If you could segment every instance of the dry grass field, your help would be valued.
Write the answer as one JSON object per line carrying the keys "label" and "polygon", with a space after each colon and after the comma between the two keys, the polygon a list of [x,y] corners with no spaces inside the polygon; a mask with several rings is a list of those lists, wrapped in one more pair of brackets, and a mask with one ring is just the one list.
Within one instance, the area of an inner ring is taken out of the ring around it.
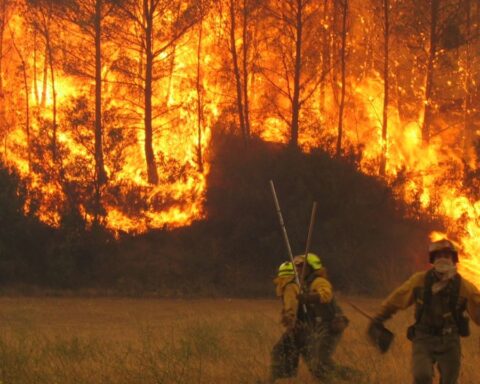
{"label": "dry grass field", "polygon": [[[222,383],[248,384],[263,383],[268,379],[270,349],[280,335],[282,330],[278,323],[279,302],[271,300],[165,300],[143,299],[17,298],[0,298],[0,384],[75,384],[85,383],[146,384],[175,383],[179,384]],[[409,384],[410,346],[404,335],[406,326],[411,322],[411,312],[400,313],[389,325],[397,336],[389,354],[381,355],[368,344],[364,336],[368,321],[341,300],[351,323],[336,353],[336,360],[364,372],[362,378],[336,382]],[[463,365],[460,384],[480,384],[480,346],[479,329],[473,326],[473,336],[463,340]],[[283,383],[315,383],[303,365],[296,380],[284,380]],[[353,302],[374,313],[379,301],[355,298]]]}

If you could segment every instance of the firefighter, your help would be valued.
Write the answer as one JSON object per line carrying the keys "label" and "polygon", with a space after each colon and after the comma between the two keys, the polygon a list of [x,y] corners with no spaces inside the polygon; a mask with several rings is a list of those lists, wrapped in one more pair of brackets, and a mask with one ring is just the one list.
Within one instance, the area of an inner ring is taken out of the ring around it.
{"label": "firefighter", "polygon": [[429,247],[429,260],[433,267],[427,271],[417,273],[398,288],[382,303],[381,310],[370,325],[370,329],[377,327],[383,327],[383,322],[393,316],[398,310],[404,309],[415,303],[415,323],[407,329],[407,338],[412,341],[412,371],[415,384],[432,384],[435,364],[440,372],[440,384],[456,384],[459,376],[461,355],[460,342],[460,336],[465,337],[469,335],[469,325],[465,310],[475,322],[480,325],[480,293],[476,287],[457,272],[458,253],[453,243],[445,238],[431,243]]}
{"label": "firefighter", "polygon": [[[348,322],[334,298],[332,286],[328,280],[320,259],[316,254],[309,253],[305,264],[305,256],[297,256],[293,259],[299,276],[305,276],[304,288],[301,293],[295,279],[293,264],[286,262],[280,266],[278,276],[274,281],[276,285],[276,293],[283,299],[282,318],[282,323],[286,328],[284,333],[272,350],[272,381],[282,378],[287,378],[296,376],[300,355],[304,358],[306,364],[313,376],[326,382],[335,368],[332,358],[332,355]],[[305,273],[302,268],[306,268]]]}
{"label": "firefighter", "polygon": [[273,349],[272,354],[272,383],[278,378],[294,377],[297,372],[300,352],[296,342],[296,333],[295,325],[298,302],[299,287],[295,279],[294,265],[290,262],[284,262],[279,267],[277,276],[274,280],[276,291],[276,295],[282,299],[281,323],[285,327],[285,331]]}

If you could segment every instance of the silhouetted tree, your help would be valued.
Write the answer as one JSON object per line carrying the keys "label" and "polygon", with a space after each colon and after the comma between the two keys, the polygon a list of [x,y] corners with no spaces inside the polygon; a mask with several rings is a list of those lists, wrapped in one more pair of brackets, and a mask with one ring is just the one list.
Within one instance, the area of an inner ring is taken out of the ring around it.
{"label": "silhouetted tree", "polygon": [[[290,128],[289,144],[294,148],[298,147],[298,141],[302,107],[305,103],[314,93],[322,81],[325,74],[319,68],[321,53],[318,49],[318,38],[321,27],[319,20],[321,5],[311,0],[275,0],[270,2],[266,12],[272,20],[270,27],[274,32],[268,42],[274,54],[271,66],[263,70],[264,77],[272,87],[274,91],[278,93],[278,97],[273,97],[272,102],[277,114]],[[287,99],[290,107],[288,111],[283,108],[279,97]]]}
{"label": "silhouetted tree", "polygon": [[155,84],[162,77],[160,65],[165,63],[172,54],[177,42],[183,37],[185,33],[197,23],[202,12],[200,1],[193,1],[186,3],[179,0],[170,1],[164,0],[127,0],[121,4],[120,11],[121,17],[128,21],[123,29],[119,30],[121,39],[128,44],[127,50],[134,51],[137,57],[133,61],[137,63],[138,72],[128,66],[133,62],[129,59],[124,60],[126,66],[119,62],[116,68],[130,79],[130,85],[143,93],[143,117],[145,136],[145,144],[144,148],[147,168],[148,182],[152,184],[157,184],[159,180],[153,142],[154,125],[155,121],[154,106],[152,98]]}

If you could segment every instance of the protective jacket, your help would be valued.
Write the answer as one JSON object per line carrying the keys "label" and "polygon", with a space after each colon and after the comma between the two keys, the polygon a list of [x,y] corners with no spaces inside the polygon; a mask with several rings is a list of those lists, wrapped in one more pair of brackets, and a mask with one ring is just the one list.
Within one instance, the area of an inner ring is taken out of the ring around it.
{"label": "protective jacket", "polygon": [[282,276],[274,278],[274,282],[276,289],[276,295],[282,298],[282,319],[291,318],[289,319],[294,319],[296,315],[298,303],[298,299],[297,298],[299,291],[298,285],[296,284],[294,276]]}
{"label": "protective jacket", "polygon": [[[323,268],[309,275],[305,280],[306,292],[310,299],[304,303],[302,301],[298,307],[297,317],[299,321],[313,324],[323,322],[330,322],[334,317],[338,309],[334,302],[333,292],[331,283],[327,279],[325,269]],[[307,308],[307,313],[305,313],[304,304]]]}
{"label": "protective jacket", "polygon": [[308,292],[314,294],[318,294],[320,303],[329,303],[333,298],[333,292],[331,283],[327,280],[326,275],[325,269],[323,268],[314,272],[306,279],[305,283],[308,288]]}
{"label": "protective jacket", "polygon": [[273,348],[271,365],[272,379],[289,378],[295,376],[297,372],[300,356],[304,358],[306,365],[314,377],[324,382],[328,378],[334,367],[332,356],[348,321],[344,316],[340,317],[336,327],[332,327],[332,321],[323,321],[323,314],[331,311],[325,311],[327,306],[339,310],[332,315],[342,314],[333,297],[332,287],[326,278],[324,269],[313,272],[304,283],[308,293],[314,300],[308,302],[308,319],[304,316],[303,303],[298,301],[299,293],[299,288],[295,281],[294,276],[285,276],[274,278],[277,296],[282,297],[283,304],[282,315],[282,322],[286,327],[285,332]]}
{"label": "protective jacket", "polygon": [[[427,329],[440,329],[450,326],[456,326],[456,320],[466,310],[474,322],[480,325],[480,292],[473,284],[458,274],[449,282],[448,286],[435,295],[429,293],[425,296],[425,289],[431,290],[431,283],[438,279],[431,268],[431,270],[416,273],[392,293],[387,298],[382,304],[381,310],[376,318],[382,321],[387,320],[399,310],[404,309],[415,303],[416,305],[416,324]],[[429,297],[428,303],[424,303],[425,297]],[[456,289],[454,285],[458,285]]]}

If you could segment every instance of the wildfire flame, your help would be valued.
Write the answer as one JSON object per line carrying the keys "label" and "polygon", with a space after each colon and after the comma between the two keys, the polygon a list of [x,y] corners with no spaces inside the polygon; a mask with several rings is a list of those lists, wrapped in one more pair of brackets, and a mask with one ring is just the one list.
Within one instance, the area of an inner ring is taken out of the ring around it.
{"label": "wildfire flame", "polygon": [[[290,136],[288,114],[291,103],[291,75],[282,77],[278,52],[269,49],[288,37],[278,37],[263,17],[254,20],[261,33],[240,34],[242,23],[237,19],[237,34],[229,35],[231,26],[215,7],[173,44],[174,49],[160,53],[161,74],[154,84],[152,101],[158,113],[153,120],[153,146],[159,178],[158,185],[149,184],[146,172],[145,132],[142,128],[142,99],[128,87],[116,68],[126,56],[131,69],[145,65],[134,48],[108,42],[104,45],[102,75],[106,169],[109,181],[95,192],[87,188],[96,177],[92,142],[92,115],[95,84],[92,78],[72,72],[62,61],[68,47],[54,44],[55,63],[48,63],[47,44],[26,19],[19,6],[10,11],[2,48],[8,60],[3,60],[2,74],[4,94],[0,116],[3,131],[1,151],[5,163],[15,168],[28,183],[30,192],[26,210],[35,209],[42,221],[59,226],[62,208],[78,195],[91,196],[100,193],[104,210],[103,219],[108,229],[141,232],[151,228],[183,226],[204,217],[203,203],[210,166],[208,156],[212,127],[222,117],[222,123],[234,125],[232,107],[236,96],[231,71],[226,82],[218,74],[226,68],[232,52],[239,55],[246,38],[252,45],[240,60],[257,60],[242,81],[247,83],[250,91],[251,132],[267,141],[287,143]],[[384,79],[373,67],[366,65],[348,77],[348,94],[344,116],[344,146],[357,149],[361,171],[377,176],[383,148],[387,147],[385,180],[393,185],[398,178],[406,179],[397,195],[408,202],[419,203],[425,214],[433,214],[444,219],[446,234],[432,233],[432,239],[448,236],[460,244],[461,272],[480,286],[480,202],[471,197],[462,184],[465,160],[454,148],[459,134],[452,135],[444,121],[435,121],[439,134],[432,137],[428,145],[422,142],[423,110],[427,102],[418,97],[408,105],[416,118],[402,116],[398,104],[393,101],[388,106],[388,142],[382,140]],[[302,91],[312,96],[303,102],[300,114],[299,145],[306,151],[320,147],[332,150],[337,131],[340,79],[326,72],[322,85],[305,86]],[[358,22],[351,22],[350,44],[351,64],[361,53],[361,48],[373,30],[373,16],[359,10],[364,3],[352,1],[352,12],[362,13]],[[323,17],[317,24],[316,37],[337,29],[330,17]],[[75,201],[87,222],[95,220],[91,202],[85,200]],[[416,93],[426,92],[417,73],[414,77]],[[396,99],[407,98],[401,85],[396,85]],[[83,45],[73,33],[67,39],[70,45]],[[312,2],[304,12],[320,13]],[[459,74],[465,76],[467,66],[459,63]],[[54,127],[58,154],[52,151]],[[62,29],[57,25],[51,24],[51,34]],[[28,120],[24,114],[28,106],[30,115]],[[287,60],[282,62],[283,68],[291,64]],[[312,62],[305,60],[304,64],[307,68]],[[261,56],[262,49],[269,53]],[[445,84],[452,86],[450,78]]]}
{"label": "wildfire flame", "polygon": [[[174,54],[165,52],[158,56],[161,61],[171,60],[171,74],[155,82],[152,96],[153,108],[161,109],[164,104],[173,111],[153,118],[153,149],[156,157],[159,185],[148,184],[145,167],[145,135],[142,125],[141,94],[137,98],[137,104],[128,104],[122,97],[130,91],[117,85],[119,77],[112,68],[112,63],[120,58],[120,51],[112,47],[105,47],[102,77],[104,142],[107,146],[117,139],[123,146],[114,163],[106,161],[105,168],[109,178],[107,185],[101,187],[104,214],[102,220],[107,227],[115,231],[143,232],[150,228],[170,228],[187,225],[205,216],[203,202],[209,170],[208,153],[211,127],[218,115],[216,88],[216,78],[204,72],[198,89],[192,86],[196,79],[198,32],[197,28],[193,28],[176,43]],[[12,97],[5,113],[2,153],[4,162],[17,170],[28,183],[30,192],[26,210],[34,209],[41,220],[51,225],[59,225],[63,208],[68,202],[66,187],[77,182],[81,185],[95,180],[95,168],[91,138],[93,129],[91,112],[95,86],[93,79],[63,70],[57,61],[54,65],[53,77],[46,52],[47,47],[21,14],[21,6],[10,10],[8,21],[9,32],[3,35],[3,44],[9,48],[9,63],[4,59],[3,87]],[[215,36],[203,36],[204,53],[200,58],[202,68],[212,64],[211,50],[215,43]],[[117,119],[124,117],[120,112],[129,109],[128,123],[117,128],[107,121],[109,114],[119,110]],[[49,130],[56,123],[56,142],[59,158],[55,160],[45,147],[53,145],[44,141],[52,140]],[[89,202],[77,201],[80,213],[88,223],[94,220],[92,209],[88,207]],[[128,203],[118,200],[122,193],[131,193],[135,209],[127,210]],[[200,92],[202,98],[201,125],[199,129],[197,103]],[[15,83],[24,73],[24,85]],[[214,26],[215,20],[206,18],[204,22]],[[82,44],[72,36],[69,44]],[[26,109],[15,113],[15,108],[20,105]],[[50,34],[59,28],[52,24]],[[24,116],[28,105],[29,120]],[[41,161],[41,170],[37,169],[37,161]],[[59,47],[53,47],[57,58]],[[170,93],[164,96],[167,87]],[[200,164],[199,153],[203,156]]]}

